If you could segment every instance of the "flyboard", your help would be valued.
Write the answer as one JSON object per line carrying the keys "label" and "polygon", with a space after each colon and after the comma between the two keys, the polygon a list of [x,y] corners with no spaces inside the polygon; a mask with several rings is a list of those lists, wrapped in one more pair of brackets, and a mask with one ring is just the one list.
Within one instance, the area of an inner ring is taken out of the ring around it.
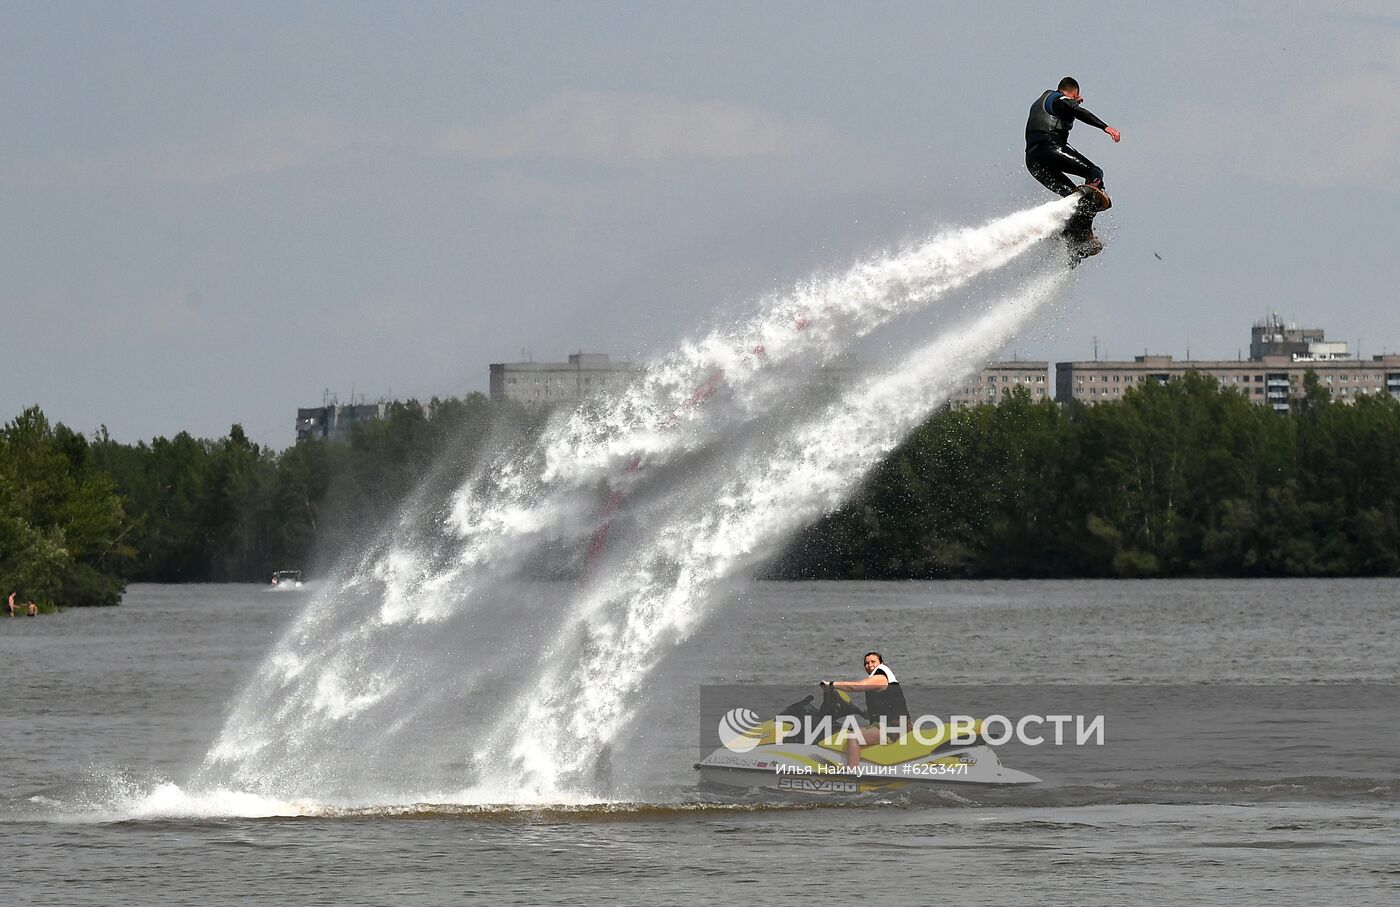
{"label": "flyboard", "polygon": [[1101,252],[1104,244],[1094,236],[1092,228],[1094,220],[1098,213],[1110,208],[1112,204],[1110,197],[1101,189],[1085,185],[1075,190],[1078,197],[1076,209],[1067,222],[1061,234],[1066,238],[1072,268],[1085,259]]}

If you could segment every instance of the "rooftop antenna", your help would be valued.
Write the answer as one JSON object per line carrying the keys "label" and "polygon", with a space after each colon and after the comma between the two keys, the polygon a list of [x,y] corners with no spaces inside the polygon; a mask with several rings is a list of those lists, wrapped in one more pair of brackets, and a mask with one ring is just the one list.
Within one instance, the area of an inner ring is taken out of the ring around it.
{"label": "rooftop antenna", "polygon": [[1094,357],[1094,361],[1098,361],[1099,357],[1098,350],[1098,340],[1096,336],[1093,336],[1092,340],[1093,344]]}

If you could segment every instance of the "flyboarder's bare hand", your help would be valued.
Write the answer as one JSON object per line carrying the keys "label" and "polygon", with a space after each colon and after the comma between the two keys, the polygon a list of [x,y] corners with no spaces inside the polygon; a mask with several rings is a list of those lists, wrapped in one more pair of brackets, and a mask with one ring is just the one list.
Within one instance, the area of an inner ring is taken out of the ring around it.
{"label": "flyboarder's bare hand", "polygon": [[1116,143],[1121,142],[1121,133],[1116,129],[1112,127],[1106,127],[1105,131],[1112,139]]}

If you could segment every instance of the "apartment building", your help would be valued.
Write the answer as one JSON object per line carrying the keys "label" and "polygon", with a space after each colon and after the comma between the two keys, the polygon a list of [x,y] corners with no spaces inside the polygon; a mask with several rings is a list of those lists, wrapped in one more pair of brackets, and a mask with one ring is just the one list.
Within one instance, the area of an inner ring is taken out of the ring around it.
{"label": "apartment building", "polygon": [[1352,355],[1345,342],[1327,341],[1321,329],[1301,329],[1283,324],[1276,314],[1252,326],[1250,359],[1244,360],[1174,360],[1170,355],[1141,355],[1130,361],[1077,361],[1056,363],[1055,400],[1062,402],[1073,400],[1089,405],[1119,399],[1130,387],[1150,381],[1164,383],[1192,371],[1213,377],[1224,387],[1235,389],[1255,402],[1287,413],[1290,399],[1301,394],[1305,374],[1312,370],[1335,401],[1350,402],[1365,394],[1388,393],[1400,398],[1400,355],[1375,356],[1364,360]]}

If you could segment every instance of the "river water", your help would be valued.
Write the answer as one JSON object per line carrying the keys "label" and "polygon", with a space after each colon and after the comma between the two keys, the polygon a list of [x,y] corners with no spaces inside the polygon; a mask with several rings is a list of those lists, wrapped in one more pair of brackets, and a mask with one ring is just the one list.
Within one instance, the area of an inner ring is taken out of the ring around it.
{"label": "river water", "polygon": [[[754,584],[660,662],[635,727],[609,763],[617,796],[604,803],[549,807],[427,802],[269,802],[237,791],[198,792],[188,786],[238,693],[309,594],[236,585],[132,587],[121,607],[0,621],[0,651],[6,686],[0,717],[5,762],[0,817],[6,871],[0,875],[0,904],[283,902],[301,904],[695,902],[878,899],[883,903],[1395,903],[1400,890],[1400,580],[1330,581],[1235,581]],[[1046,779],[1042,785],[985,792],[900,792],[841,803],[756,797],[700,787],[692,767],[704,734],[700,688],[762,695],[770,683],[809,689],[817,677],[854,677],[868,648],[880,648],[914,695],[1033,702],[1040,708],[1093,703],[1109,711],[1108,744],[1092,751],[1008,746],[1002,760]]]}

